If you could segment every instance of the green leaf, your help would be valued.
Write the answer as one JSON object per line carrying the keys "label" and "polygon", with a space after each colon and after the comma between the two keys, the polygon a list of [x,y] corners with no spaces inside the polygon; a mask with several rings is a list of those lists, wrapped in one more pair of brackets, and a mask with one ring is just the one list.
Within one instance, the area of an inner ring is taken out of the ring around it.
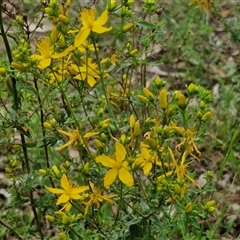
{"label": "green leaf", "polygon": [[154,30],[152,29],[156,29],[156,25],[145,21],[140,21],[135,24],[139,25],[140,27],[144,27]]}

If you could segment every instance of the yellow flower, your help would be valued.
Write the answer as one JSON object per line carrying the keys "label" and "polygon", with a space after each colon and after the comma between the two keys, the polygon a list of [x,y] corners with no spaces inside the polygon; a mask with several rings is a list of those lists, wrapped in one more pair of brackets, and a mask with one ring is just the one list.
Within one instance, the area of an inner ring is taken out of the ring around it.
{"label": "yellow flower", "polygon": [[213,1],[214,0],[191,0],[189,4],[190,6],[195,3],[197,4],[196,8],[202,8],[206,11],[209,11],[210,8]]}
{"label": "yellow flower", "polygon": [[63,189],[49,187],[45,186],[46,189],[50,192],[54,194],[61,194],[61,195],[58,199],[56,205],[58,205],[62,203],[66,203],[73,199],[73,200],[77,200],[81,198],[80,193],[81,193],[89,189],[89,187],[88,186],[74,187],[72,182],[68,180],[67,176],[64,173],[63,175],[60,182]]}
{"label": "yellow flower", "polygon": [[[69,132],[64,131],[59,129],[57,129],[58,132],[63,135],[68,137],[69,139],[69,141],[63,145],[55,149],[58,151],[60,151],[65,148],[73,144],[73,145],[77,143],[78,140],[82,145],[83,141],[84,140],[82,140],[80,135],[78,129],[73,130],[71,133]],[[97,132],[90,132],[86,133],[83,137],[86,139],[87,139],[98,134]]]}
{"label": "yellow flower", "polygon": [[86,62],[84,59],[83,63],[84,62],[82,66],[79,67],[75,65],[72,65],[73,69],[79,72],[79,74],[74,77],[74,78],[78,80],[84,81],[86,80],[90,87],[93,87],[96,83],[96,79],[99,79],[100,77],[100,73],[98,67],[96,63],[93,63],[91,58],[88,58]]}
{"label": "yellow flower", "polygon": [[38,54],[34,54],[30,57],[33,59],[38,61],[38,68],[43,69],[48,68],[46,67],[50,66],[53,53],[53,49],[51,41],[49,38],[43,38],[35,43],[37,51],[39,52],[39,56]]}
{"label": "yellow flower", "polygon": [[175,130],[176,132],[183,136],[183,139],[181,143],[176,146],[176,150],[179,151],[180,151],[181,147],[184,147],[184,151],[185,151],[192,156],[198,160],[200,159],[194,154],[195,151],[200,158],[201,154],[201,153],[198,148],[195,142],[195,138],[196,134],[193,129],[186,129],[182,127],[179,127],[174,124],[175,125],[171,126],[171,129]]}
{"label": "yellow flower", "polygon": [[87,214],[90,206],[94,205],[98,208],[100,208],[100,204],[104,201],[106,201],[111,204],[113,204],[113,200],[110,198],[113,198],[117,196],[116,194],[107,196],[108,195],[102,195],[100,189],[94,187],[94,184],[90,182],[90,188],[92,192],[93,193],[89,194],[89,198],[90,198],[88,202],[84,202],[82,203],[86,205],[85,211],[85,215]]}
{"label": "yellow flower", "polygon": [[168,150],[170,154],[170,156],[172,160],[172,164],[175,168],[175,170],[168,173],[167,174],[168,176],[171,172],[171,174],[176,173],[177,177],[177,178],[179,181],[184,180],[185,177],[189,180],[196,186],[199,188],[201,188],[199,184],[193,179],[187,175],[186,171],[188,166],[191,163],[185,163],[186,158],[188,154],[186,151],[183,154],[181,158],[181,162],[179,163],[180,162],[176,160],[172,151],[171,148],[168,147]]}
{"label": "yellow flower", "polygon": [[156,155],[155,154],[151,152],[151,150],[144,147],[141,148],[141,153],[137,159],[135,160],[134,165],[138,166],[138,165],[143,168],[144,175],[148,176],[154,164],[161,166],[161,164],[157,159]]}
{"label": "yellow flower", "polygon": [[111,27],[107,28],[102,26],[107,22],[108,18],[108,13],[107,9],[103,12],[101,16],[96,20],[95,21],[96,15],[96,9],[93,9],[83,8],[80,13],[81,15],[82,23],[83,27],[81,28],[79,32],[76,36],[74,42],[74,46],[77,47],[81,46],[84,41],[86,40],[89,35],[91,31],[99,34],[107,32],[111,30],[113,28]]}
{"label": "yellow flower", "polygon": [[89,43],[86,39],[82,44],[82,45],[78,47],[78,51],[82,52],[80,53],[85,53],[87,51],[95,51],[94,45]]}
{"label": "yellow flower", "polygon": [[69,141],[63,145],[55,149],[58,151],[60,151],[65,148],[73,144],[80,139],[80,137],[79,133],[77,129],[73,130],[71,133],[58,129],[57,130],[58,132],[63,135],[68,137],[69,139]]}
{"label": "yellow flower", "polygon": [[110,168],[106,174],[104,178],[104,184],[105,188],[109,189],[111,184],[114,182],[117,177],[117,175],[122,182],[123,183],[128,186],[133,186],[134,182],[133,176],[131,174],[128,170],[128,163],[125,159],[126,155],[126,150],[123,145],[118,142],[116,142],[115,147],[115,154],[114,159],[104,155],[96,157],[96,161],[100,163],[104,166]]}

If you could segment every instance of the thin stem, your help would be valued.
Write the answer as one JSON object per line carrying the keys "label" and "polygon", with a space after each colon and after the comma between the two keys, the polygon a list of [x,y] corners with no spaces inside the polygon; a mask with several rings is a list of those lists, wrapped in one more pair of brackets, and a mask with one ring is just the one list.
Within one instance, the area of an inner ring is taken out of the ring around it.
{"label": "thin stem", "polygon": [[0,218],[0,224],[7,228],[8,229],[12,232],[18,237],[18,239],[22,240],[26,239],[19,234],[21,233],[19,233],[10,225]]}
{"label": "thin stem", "polygon": [[[5,47],[7,54],[10,65],[12,62],[12,57],[11,50],[7,37],[6,33],[4,29],[3,23],[2,12],[2,0],[0,0],[0,26],[1,36],[2,36]],[[14,110],[18,110],[20,102],[18,100],[18,94],[16,86],[17,81],[16,80],[12,75],[11,77],[13,93],[13,100],[14,98],[13,108]],[[12,67],[11,68],[12,70]]]}

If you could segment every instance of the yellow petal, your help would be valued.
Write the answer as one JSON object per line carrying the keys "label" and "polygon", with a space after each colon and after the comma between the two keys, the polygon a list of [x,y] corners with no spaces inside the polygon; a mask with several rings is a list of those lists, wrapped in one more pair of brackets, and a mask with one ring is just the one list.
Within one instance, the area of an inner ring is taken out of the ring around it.
{"label": "yellow petal", "polygon": [[94,23],[94,25],[98,25],[101,26],[105,24],[107,22],[108,18],[108,13],[107,8],[102,14]]}
{"label": "yellow petal", "polygon": [[83,25],[86,26],[93,25],[96,15],[96,9],[93,8],[91,9],[84,8],[80,13],[82,18],[81,19]]}
{"label": "yellow petal", "polygon": [[71,199],[77,200],[81,198],[82,197],[78,194],[75,194],[71,193],[70,196]]}
{"label": "yellow petal", "polygon": [[96,162],[98,162],[102,164],[102,165],[106,167],[113,168],[116,166],[116,161],[115,161],[111,158],[105,155],[100,156],[96,157]]}
{"label": "yellow petal", "polygon": [[72,135],[73,134],[59,129],[56,130],[61,134],[65,136],[71,137]]}
{"label": "yellow petal", "polygon": [[76,140],[74,139],[69,140],[68,142],[61,146],[57,148],[56,147],[56,151],[60,151],[69,146]]}
{"label": "yellow petal", "polygon": [[87,81],[90,87],[92,87],[96,84],[96,80],[94,79],[95,78],[89,75],[88,76]]}
{"label": "yellow petal", "polygon": [[144,165],[143,169],[144,175],[148,176],[150,171],[151,171],[152,167],[152,162],[147,161]]}
{"label": "yellow petal", "polygon": [[117,162],[121,162],[125,159],[126,153],[125,147],[120,143],[118,142],[115,143],[115,148],[116,150],[115,155]]}
{"label": "yellow petal", "polygon": [[68,179],[66,175],[67,174],[63,174],[61,180],[61,185],[65,191],[69,191],[70,187],[71,189],[71,184],[70,184]]}
{"label": "yellow petal", "polygon": [[68,202],[70,198],[68,195],[64,194],[62,194],[58,199],[57,203],[55,204],[58,205],[59,205],[59,204]]}
{"label": "yellow petal", "polygon": [[106,174],[104,178],[104,185],[106,189],[109,189],[111,184],[114,182],[118,174],[118,169],[114,168],[112,169],[110,169]]}
{"label": "yellow petal", "polygon": [[92,31],[99,34],[107,32],[112,30],[112,27],[110,27],[108,28],[97,25],[94,25],[92,29]]}
{"label": "yellow petal", "polygon": [[54,194],[63,194],[65,191],[62,189],[54,188],[45,186],[46,189],[50,192]]}
{"label": "yellow petal", "polygon": [[93,136],[95,136],[99,133],[97,132],[89,132],[85,134],[84,137],[85,138],[89,138]]}
{"label": "yellow petal", "polygon": [[41,60],[40,60],[38,64],[38,68],[43,69],[44,69],[50,65],[51,63],[51,58],[46,58]]}
{"label": "yellow petal", "polygon": [[76,194],[81,193],[87,190],[89,190],[89,187],[87,186],[80,186],[82,187],[73,188],[71,192],[71,194]]}
{"label": "yellow petal", "polygon": [[130,173],[126,168],[123,167],[119,169],[119,173],[118,174],[119,178],[125,185],[129,186],[129,187],[134,185],[134,181],[133,177]]}
{"label": "yellow petal", "polygon": [[82,45],[89,35],[91,31],[91,29],[84,27],[82,27],[79,32],[76,36],[74,40],[74,46],[76,47],[80,47]]}
{"label": "yellow petal", "polygon": [[54,54],[51,56],[53,59],[65,57],[67,55],[72,51],[75,49],[76,49],[76,47],[72,45],[69,46],[69,47],[62,52],[60,53]]}

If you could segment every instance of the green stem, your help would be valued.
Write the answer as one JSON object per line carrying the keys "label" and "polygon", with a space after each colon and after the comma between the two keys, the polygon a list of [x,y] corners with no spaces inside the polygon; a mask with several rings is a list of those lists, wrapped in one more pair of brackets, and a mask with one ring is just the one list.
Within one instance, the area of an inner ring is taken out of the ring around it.
{"label": "green stem", "polygon": [[8,229],[13,233],[15,234],[13,235],[16,235],[18,239],[22,240],[26,239],[19,234],[21,233],[19,233],[10,225],[4,221],[5,220],[0,219],[0,224],[7,228]]}
{"label": "green stem", "polygon": [[[104,82],[104,71],[101,70],[100,60],[98,54],[97,46],[96,45],[95,39],[93,36],[92,39],[94,47],[96,58],[96,59],[100,73],[100,80],[104,94],[106,101],[109,113],[110,113],[112,119],[115,119],[116,118],[113,113],[112,109],[106,89]],[[113,121],[113,124],[115,128],[115,130],[119,132],[118,128],[115,121]]]}
{"label": "green stem", "polygon": [[217,186],[218,182],[222,175],[227,163],[227,161],[230,155],[234,145],[237,139],[239,138],[240,134],[240,126],[239,124],[236,130],[232,136],[232,137],[228,146],[228,148],[223,160],[221,164],[220,169],[217,176],[216,184]]}
{"label": "green stem", "polygon": [[[4,29],[3,23],[2,10],[2,0],[0,0],[0,26],[1,36],[2,36],[5,47],[7,54],[10,65],[12,62],[12,57],[11,50],[7,37],[6,33]],[[17,82],[15,78],[12,75],[11,77],[13,93],[13,100],[14,98],[13,108],[15,111],[18,110],[19,107],[18,94],[16,86]],[[12,67],[11,68],[12,70]]]}

